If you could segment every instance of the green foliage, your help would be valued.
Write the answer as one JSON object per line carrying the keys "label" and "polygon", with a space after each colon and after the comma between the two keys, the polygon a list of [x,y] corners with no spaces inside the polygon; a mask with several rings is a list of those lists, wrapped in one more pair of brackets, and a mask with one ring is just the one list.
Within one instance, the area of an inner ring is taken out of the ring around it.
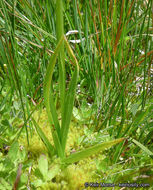
{"label": "green foliage", "polygon": [[152,152],[147,148],[139,142],[134,139],[132,141],[138,146],[145,152],[153,158],[153,152]]}
{"label": "green foliage", "polygon": [[54,178],[60,171],[60,169],[59,164],[56,164],[49,169],[48,166],[48,161],[46,156],[44,155],[40,155],[39,159],[38,160],[38,169],[37,167],[35,171],[35,175],[36,175],[38,179],[33,182],[34,187],[37,188],[42,186]]}
{"label": "green foliage", "polygon": [[[50,124],[54,143],[55,149],[58,155],[61,159],[64,164],[70,164],[85,158],[104,149],[120,142],[124,140],[123,138],[121,139],[115,140],[111,142],[101,144],[87,149],[78,153],[76,153],[72,155],[67,158],[65,158],[65,148],[68,134],[71,117],[72,113],[76,88],[79,69],[77,61],[70,46],[69,45],[66,39],[63,35],[63,19],[62,12],[63,10],[62,1],[57,2],[56,9],[58,10],[56,16],[56,22],[57,26],[61,25],[61,29],[57,27],[57,35],[58,43],[53,55],[51,58],[50,63],[47,68],[46,75],[44,81],[44,96],[46,108]],[[59,84],[61,104],[61,118],[62,116],[61,126],[61,128],[59,124],[55,107],[53,94],[51,90],[53,70],[55,65],[58,54],[60,54],[59,65],[60,71]],[[75,69],[71,80],[68,89],[66,93],[65,94],[64,74],[65,76],[64,54],[64,44],[69,54],[75,63]],[[40,134],[40,132],[38,133],[43,141],[48,148],[50,142],[46,142],[48,141],[42,132]],[[39,131],[40,131],[39,125],[38,127]],[[35,127],[37,126],[35,122]],[[44,136],[45,138],[45,143],[44,140]]]}
{"label": "green foliage", "polygon": [[[0,2],[0,111],[0,165],[2,169],[0,180],[0,189],[11,189],[15,180],[18,164],[22,160],[23,170],[20,180],[19,189],[30,189],[74,189],[84,188],[83,183],[88,179],[80,180],[79,175],[83,177],[83,173],[89,173],[82,166],[87,163],[88,167],[95,162],[97,167],[90,169],[95,171],[95,175],[91,181],[102,179],[109,183],[118,183],[125,180],[132,182],[151,183],[152,179],[152,154],[153,150],[152,143],[153,130],[152,111],[153,107],[152,88],[153,84],[152,55],[152,35],[153,17],[152,8],[153,2],[149,0],[141,1],[130,1],[126,0],[118,1],[107,0],[102,1],[62,0],[49,1],[25,0],[5,0]],[[28,155],[25,159],[33,158],[34,164],[27,180],[27,172],[24,168],[29,169],[22,158],[21,153]],[[116,139],[121,138],[127,139],[109,149],[104,149],[103,145],[119,141]],[[20,143],[26,145],[28,152],[20,151]],[[56,159],[56,157],[61,157],[54,167],[50,168]],[[46,122],[46,110],[50,123]],[[71,169],[76,175],[68,174]],[[86,156],[90,156],[84,160],[78,161]],[[49,153],[49,157],[40,155]],[[58,167],[62,169],[63,173],[58,171]],[[51,170],[50,176],[45,175]],[[36,111],[40,110],[39,117]],[[47,167],[42,168],[42,163]],[[66,165],[69,169],[65,170]],[[103,150],[102,156],[100,150]]]}
{"label": "green foliage", "polygon": [[23,163],[24,167],[23,166],[23,170],[25,173],[21,173],[21,176],[19,185],[19,189],[24,189],[26,188],[26,184],[28,180],[28,177],[26,173],[26,169],[26,168],[30,166],[26,164],[27,158],[27,153],[24,147],[19,147],[19,145],[17,141],[15,141],[10,147],[8,153],[5,157],[1,154],[0,155],[0,183],[0,189],[6,189],[11,190],[15,182],[16,177],[18,173],[17,171],[19,163]]}
{"label": "green foliage", "polygon": [[94,154],[107,148],[111,147],[116,144],[121,142],[125,139],[123,138],[124,139],[119,139],[111,141],[98,144],[99,145],[92,146],[81,151],[73,154],[68,157],[62,161],[65,163],[68,164],[73,163],[85,158],[90,156]]}

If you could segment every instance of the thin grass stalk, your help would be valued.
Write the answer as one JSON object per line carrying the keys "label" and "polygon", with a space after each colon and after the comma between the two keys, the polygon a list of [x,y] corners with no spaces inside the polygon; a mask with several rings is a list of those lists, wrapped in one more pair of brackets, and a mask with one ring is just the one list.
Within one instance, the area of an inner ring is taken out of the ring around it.
{"label": "thin grass stalk", "polygon": [[146,66],[147,62],[146,64],[147,58],[147,52],[148,38],[149,28],[149,24],[151,17],[151,7],[150,10],[149,8],[149,4],[150,6],[152,5],[148,2],[147,10],[149,9],[149,15],[147,25],[147,30],[145,44],[146,44],[145,47],[145,53],[144,68],[143,70],[144,72],[143,88],[143,92],[142,105],[142,109],[144,109],[147,95],[146,82],[146,70],[147,64]]}
{"label": "thin grass stalk", "polygon": [[[5,23],[6,21],[6,27],[9,33],[8,38],[9,36],[9,42],[5,37],[5,41],[7,45],[7,50],[9,51],[6,53],[6,57],[8,52],[9,55],[9,58],[7,63],[8,67],[11,71],[12,75],[10,76],[13,77],[14,85],[18,95],[21,102],[21,106],[23,111],[23,118],[25,123],[26,121],[26,111],[24,105],[23,98],[23,94],[21,88],[18,74],[16,69],[17,59],[17,49],[16,42],[14,38],[15,26],[15,20],[14,16],[12,18],[12,23],[11,20],[10,21],[9,16],[6,10],[7,10],[5,3],[4,2],[0,5],[2,5],[2,10],[3,8],[5,19],[6,17]],[[15,14],[15,10],[16,0],[13,5],[13,9],[11,6],[12,12],[13,10],[13,15],[16,15]],[[29,140],[27,126],[26,128],[26,135],[28,144],[29,144]]]}
{"label": "thin grass stalk", "polygon": [[[73,0],[74,15],[75,19],[75,30],[76,28],[79,32],[79,37],[81,41],[81,45],[83,52],[84,55],[86,51],[85,50],[84,44],[82,38],[82,33],[81,28],[82,30],[81,23],[82,25],[81,18],[82,17],[78,17],[82,14],[78,13],[81,11],[79,11],[79,7],[77,1],[75,0]],[[85,60],[86,64],[87,64],[86,58]]]}
{"label": "thin grass stalk", "polygon": [[[65,78],[66,80],[65,73],[65,66],[64,59],[65,61],[64,45],[64,41],[62,41],[61,46],[62,46],[61,49],[59,56],[59,85],[60,93],[61,109],[61,116],[63,120],[64,117],[64,110],[65,94]],[[56,29],[57,39],[57,43],[58,43],[64,34],[63,16],[63,4],[62,0],[56,0]]]}
{"label": "thin grass stalk", "polygon": [[95,30],[97,42],[99,53],[101,58],[101,51],[99,39],[98,33],[95,20],[94,17],[95,17],[94,14],[92,6],[91,0],[89,2],[89,3],[91,11],[91,15],[92,17]]}

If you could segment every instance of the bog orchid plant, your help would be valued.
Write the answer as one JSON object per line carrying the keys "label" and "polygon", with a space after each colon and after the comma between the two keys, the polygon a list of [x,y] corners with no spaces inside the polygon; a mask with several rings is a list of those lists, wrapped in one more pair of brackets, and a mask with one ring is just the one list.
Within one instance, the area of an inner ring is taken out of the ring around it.
{"label": "bog orchid plant", "polygon": [[[78,152],[76,152],[67,157],[66,158],[65,151],[67,141],[70,124],[74,103],[76,91],[77,84],[77,80],[79,75],[79,66],[76,58],[64,34],[63,19],[63,9],[62,0],[56,0],[56,23],[57,45],[53,55],[51,57],[49,64],[47,68],[46,75],[44,81],[44,99],[50,125],[54,145],[51,144],[37,123],[33,118],[34,125],[39,135],[46,147],[50,156],[57,155],[60,159],[62,165],[68,165],[90,156],[100,151],[110,147],[124,140],[124,138],[122,138],[98,144],[90,147]],[[52,78],[55,65],[58,59],[59,67],[59,90],[60,94],[61,114],[61,123],[59,123],[53,92]],[[75,64],[74,72],[66,92],[65,88],[66,84],[65,65],[64,61],[65,59],[65,48],[68,54],[71,59]]]}

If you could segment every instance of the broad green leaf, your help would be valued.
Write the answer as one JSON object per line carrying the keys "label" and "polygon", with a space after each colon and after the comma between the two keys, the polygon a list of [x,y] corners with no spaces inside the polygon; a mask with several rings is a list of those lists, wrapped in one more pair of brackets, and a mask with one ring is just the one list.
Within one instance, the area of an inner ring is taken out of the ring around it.
{"label": "broad green leaf", "polygon": [[48,171],[48,161],[46,156],[44,155],[40,155],[39,159],[38,160],[38,166],[40,171],[44,178],[45,179],[47,175]]}
{"label": "broad green leaf", "polygon": [[11,146],[8,154],[9,158],[13,161],[15,161],[17,159],[17,155],[19,150],[19,145],[17,141],[15,141]]}
{"label": "broad green leaf", "polygon": [[55,164],[48,172],[47,176],[47,180],[52,180],[60,171],[60,165],[59,164]]}
{"label": "broad green leaf", "polygon": [[35,187],[40,187],[43,183],[44,182],[40,179],[38,179],[34,181],[33,184]]}
{"label": "broad green leaf", "polygon": [[[27,184],[28,180],[28,177],[26,173],[23,173],[20,178],[20,182],[23,184]],[[26,189],[26,186],[25,187]]]}
{"label": "broad green leaf", "polygon": [[[12,168],[14,168],[16,163],[14,159],[13,161],[10,157],[6,157],[4,161],[3,168],[2,170],[8,172],[9,173],[10,172]],[[16,157],[17,157],[17,156],[16,155]]]}
{"label": "broad green leaf", "polygon": [[106,142],[90,147],[86,149],[72,154],[66,158],[64,159],[63,160],[64,163],[69,164],[79,161],[90,156],[103,150],[107,148],[109,148],[118,143],[122,142],[124,139],[125,138],[121,138],[119,139],[114,140],[107,142]]}
{"label": "broad green leaf", "polygon": [[146,147],[142,144],[134,139],[131,140],[145,152],[150,156],[153,156],[153,152],[152,152]]}
{"label": "broad green leaf", "polygon": [[73,115],[76,119],[80,121],[81,119],[81,117],[79,111],[75,106],[73,109]]}

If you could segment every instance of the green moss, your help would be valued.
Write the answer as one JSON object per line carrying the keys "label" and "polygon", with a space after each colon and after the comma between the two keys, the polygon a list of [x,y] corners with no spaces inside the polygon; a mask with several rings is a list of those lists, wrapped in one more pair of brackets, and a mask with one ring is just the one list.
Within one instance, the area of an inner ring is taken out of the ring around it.
{"label": "green moss", "polygon": [[[46,147],[44,145],[37,133],[35,129],[34,130],[30,138],[29,139],[29,147],[28,145],[26,139],[25,141],[26,137],[25,136],[20,138],[20,142],[27,148],[27,150],[35,156],[37,157],[41,154],[43,153],[47,153]],[[83,134],[83,128],[82,131],[80,127],[76,127],[76,123],[71,123],[70,130],[68,137],[66,149],[66,153],[67,155],[70,154],[71,151],[75,151],[79,149],[78,143],[77,142],[78,137],[79,139],[80,134]],[[51,143],[52,144],[53,144],[52,133],[51,135],[50,125],[48,121],[47,114],[45,109],[41,111],[41,114],[40,111],[36,111],[33,116],[35,120],[36,120],[40,127]]]}
{"label": "green moss", "polygon": [[54,180],[50,182],[45,183],[40,187],[37,189],[42,190],[61,190],[59,189],[66,190],[82,190],[84,187],[84,183],[88,181],[91,181],[90,173],[85,173],[85,171],[77,166],[73,164],[73,165],[68,166],[66,169],[56,176]]}
{"label": "green moss", "polygon": [[[26,138],[26,136],[24,135],[19,139],[20,143],[25,146],[28,151],[32,154],[32,156],[36,157],[40,157],[38,156],[43,153],[46,154],[47,154],[47,150],[45,146],[40,138],[37,133],[34,127],[33,130],[33,131],[30,137],[29,138],[29,147],[27,141],[25,140]],[[45,110],[42,110],[40,115],[40,111],[36,111],[34,114],[34,117],[37,122],[51,143],[53,142],[52,139],[52,137],[50,129],[49,124]]]}
{"label": "green moss", "polygon": [[[66,190],[70,190],[83,189],[84,187],[84,183],[88,181],[93,181],[92,178],[94,174],[94,171],[96,171],[96,163],[94,160],[95,156],[92,157],[81,161],[74,164],[70,165],[60,173],[55,176],[52,181],[44,183],[37,189],[40,190],[61,190],[59,189]],[[20,142],[24,145],[31,154],[35,161],[42,153],[47,155],[47,151],[43,143],[39,137],[35,129],[34,130],[31,138],[29,138],[30,142],[29,147],[25,139],[27,138],[20,138]],[[81,148],[78,143],[78,138],[84,134],[83,126],[76,126],[76,122],[72,122],[70,128],[66,149],[66,155],[72,154],[73,152],[77,151]],[[35,112],[34,117],[37,122],[44,133],[52,144],[53,144],[52,135],[51,136],[50,126],[47,117],[46,111],[42,109],[41,113],[41,115],[39,111]],[[31,182],[36,180],[37,179],[34,173],[32,171],[31,178]],[[38,167],[35,164],[36,168]]]}

